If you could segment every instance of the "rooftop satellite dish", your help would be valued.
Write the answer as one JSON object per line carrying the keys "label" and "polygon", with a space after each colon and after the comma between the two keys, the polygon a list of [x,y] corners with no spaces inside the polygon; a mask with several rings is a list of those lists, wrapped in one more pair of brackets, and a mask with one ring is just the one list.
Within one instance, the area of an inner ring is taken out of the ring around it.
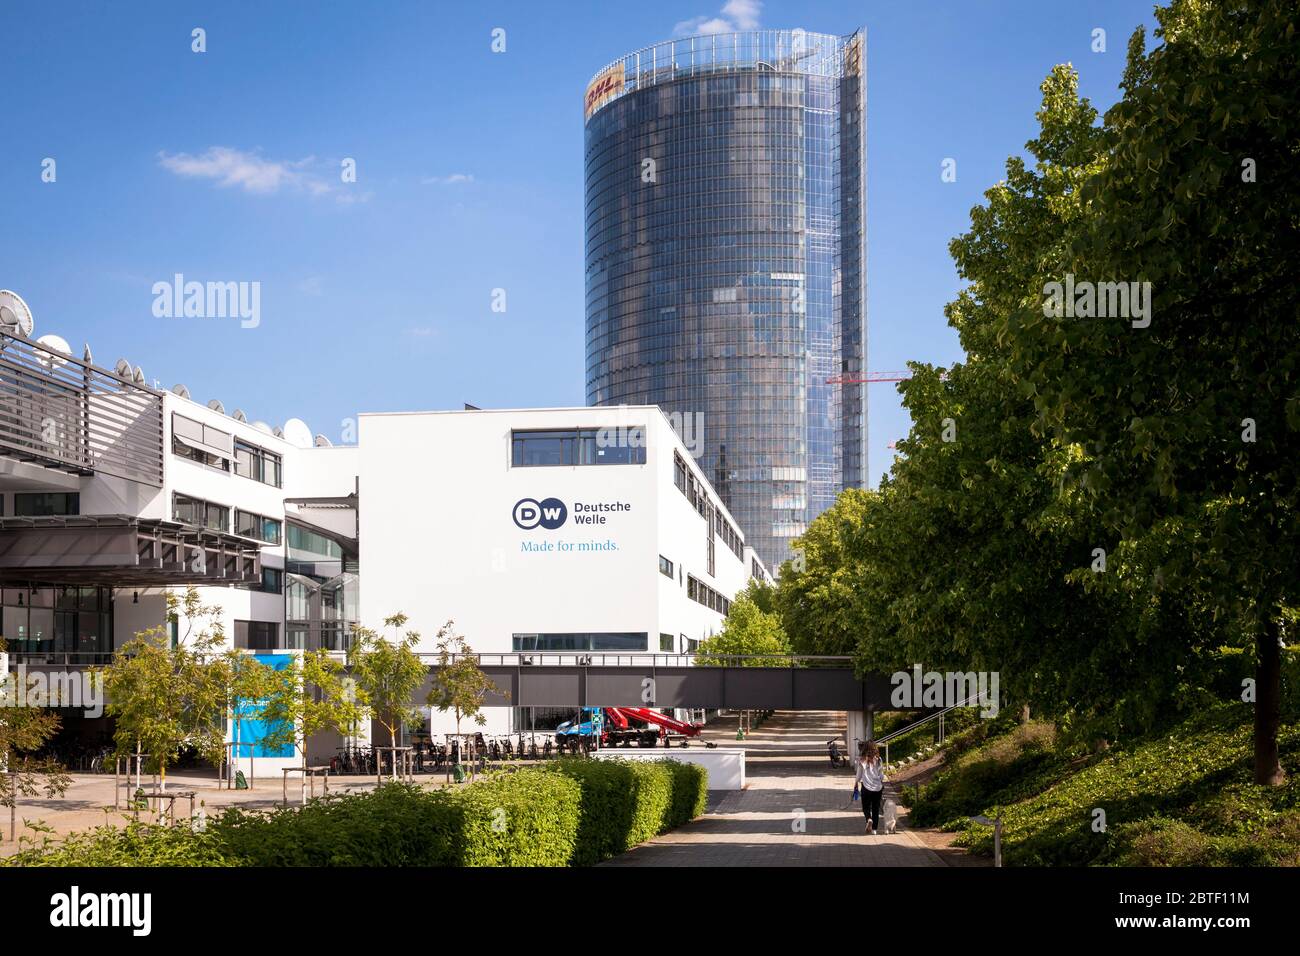
{"label": "rooftop satellite dish", "polygon": [[190,390],[183,384],[178,384],[172,387],[173,393],[184,399],[190,399],[191,395]]}
{"label": "rooftop satellite dish", "polygon": [[71,347],[66,340],[56,334],[48,334],[37,339],[37,345],[42,347],[37,350],[38,361],[48,369],[53,369],[66,364],[68,356],[72,355]]}
{"label": "rooftop satellite dish", "polygon": [[313,435],[308,425],[299,418],[290,418],[284,423],[283,434],[286,440],[297,447],[306,449],[313,447]]}
{"label": "rooftop satellite dish", "polygon": [[132,378],[133,381],[138,384],[145,384],[146,380],[141,366],[136,366],[133,373]]}
{"label": "rooftop satellite dish", "polygon": [[253,422],[253,427],[257,430],[269,435],[273,433],[271,426],[261,420]]}
{"label": "rooftop satellite dish", "polygon": [[314,443],[315,447],[329,448],[333,446],[329,438],[322,434],[315,435]]}
{"label": "rooftop satellite dish", "polygon": [[236,409],[231,416],[235,421],[246,423],[248,420],[244,412],[240,409]]}
{"label": "rooftop satellite dish", "polygon": [[30,309],[23,299],[16,293],[10,290],[0,290],[0,332],[13,336],[22,337],[29,337],[34,329],[34,322]]}
{"label": "rooftop satellite dish", "polygon": [[276,437],[283,439],[285,437],[283,429],[279,427],[272,428],[272,434]]}
{"label": "rooftop satellite dish", "polygon": [[224,404],[218,399],[212,399],[207,403],[207,407],[221,414],[225,414]]}
{"label": "rooftop satellite dish", "polygon": [[114,371],[118,377],[129,381],[133,379],[133,368],[129,360],[122,358],[117,361]]}

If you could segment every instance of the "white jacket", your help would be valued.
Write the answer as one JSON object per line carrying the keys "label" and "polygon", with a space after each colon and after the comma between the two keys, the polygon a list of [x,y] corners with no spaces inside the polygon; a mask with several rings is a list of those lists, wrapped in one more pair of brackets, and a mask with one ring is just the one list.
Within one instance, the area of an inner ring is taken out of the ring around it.
{"label": "white jacket", "polygon": [[860,786],[865,789],[874,792],[882,791],[885,780],[882,764],[879,759],[869,762],[864,758],[859,757],[855,762],[856,773],[855,778],[855,786]]}

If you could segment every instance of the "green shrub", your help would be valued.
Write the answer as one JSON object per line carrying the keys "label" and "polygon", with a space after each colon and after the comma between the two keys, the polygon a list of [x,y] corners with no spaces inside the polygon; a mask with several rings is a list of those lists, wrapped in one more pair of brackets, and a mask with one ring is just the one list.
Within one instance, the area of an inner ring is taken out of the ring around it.
{"label": "green shrub", "polygon": [[234,855],[256,866],[304,866],[327,867],[372,866],[444,866],[456,863],[456,839],[462,820],[454,801],[455,794],[439,791],[429,792],[408,784],[389,783],[367,793],[335,795],[313,801],[303,807],[280,807],[270,811],[251,811],[238,808],[227,809],[209,825]]}
{"label": "green shrub", "polygon": [[667,830],[687,822],[704,811],[707,800],[707,773],[703,768],[669,759],[651,762],[640,761],[563,758],[552,763],[547,770],[572,778],[581,786],[581,807],[575,865],[591,865],[621,853]]}
{"label": "green shrub", "polygon": [[684,824],[703,814],[707,808],[708,782],[707,772],[702,766],[669,759],[666,763],[672,777],[672,793],[669,813],[668,828],[674,828]]}
{"label": "green shrub", "polygon": [[413,785],[392,782],[367,793],[336,795],[312,801],[303,807],[281,807],[265,812],[230,807],[215,817],[203,831],[134,822],[124,829],[108,826],[25,849],[0,865],[57,866],[311,866],[315,867],[406,866],[558,866],[591,864],[620,853],[703,812],[707,794],[707,775],[701,768],[672,761],[644,762],[562,759],[546,769],[525,769],[489,777],[462,789],[428,791]]}
{"label": "green shrub", "polygon": [[451,802],[458,816],[455,863],[464,866],[567,866],[577,854],[582,790],[576,781],[565,776],[534,769],[526,769],[482,781],[453,794]]}
{"label": "green shrub", "polygon": [[133,821],[123,828],[106,825],[56,841],[50,838],[0,861],[0,865],[27,867],[223,867],[244,865],[244,861],[232,855],[220,839],[210,832],[195,831],[188,826],[168,827]]}

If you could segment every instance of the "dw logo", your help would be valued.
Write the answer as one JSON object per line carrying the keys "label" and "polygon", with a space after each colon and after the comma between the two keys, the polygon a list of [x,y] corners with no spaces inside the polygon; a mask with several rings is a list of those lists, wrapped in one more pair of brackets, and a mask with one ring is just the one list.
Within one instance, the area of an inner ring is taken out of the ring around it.
{"label": "dw logo", "polygon": [[520,529],[531,530],[539,526],[547,530],[555,530],[562,526],[567,518],[567,506],[560,500],[552,497],[540,501],[530,498],[520,499],[513,508],[513,521]]}

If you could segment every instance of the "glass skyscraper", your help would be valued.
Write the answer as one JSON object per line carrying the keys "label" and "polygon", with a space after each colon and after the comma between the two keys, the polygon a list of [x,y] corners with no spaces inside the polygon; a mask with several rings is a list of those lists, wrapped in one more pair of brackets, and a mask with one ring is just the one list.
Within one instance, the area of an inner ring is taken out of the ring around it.
{"label": "glass skyscraper", "polygon": [[833,503],[841,488],[862,485],[865,471],[865,392],[860,380],[865,366],[865,106],[864,33],[833,37],[796,30],[748,32],[669,41],[628,54],[595,75],[585,99],[586,387],[588,405],[657,404],[671,416],[703,427],[699,463],[757,551],[774,571],[811,520]]}

